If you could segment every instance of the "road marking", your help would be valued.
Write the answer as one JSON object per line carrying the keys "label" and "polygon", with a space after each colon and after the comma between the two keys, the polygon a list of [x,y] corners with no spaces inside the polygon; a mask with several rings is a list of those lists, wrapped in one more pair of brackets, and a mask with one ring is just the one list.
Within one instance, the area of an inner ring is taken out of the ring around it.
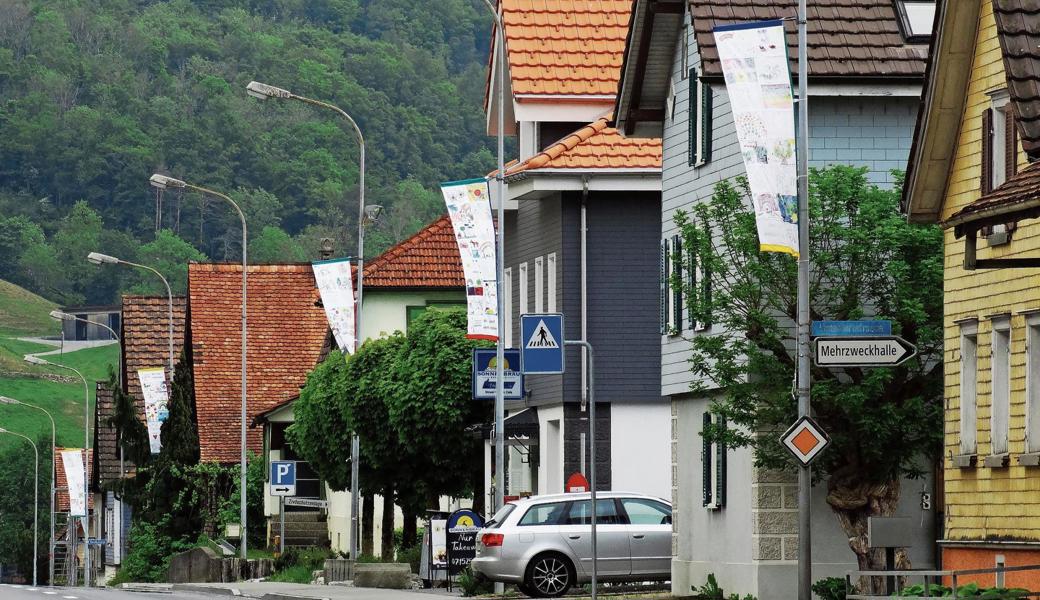
{"label": "road marking", "polygon": [[62,597],[66,600],[77,600],[78,597],[77,596],[73,596],[70,595]]}
{"label": "road marking", "polygon": [[56,595],[57,593],[58,592],[48,591],[43,591],[43,594],[48,595]]}

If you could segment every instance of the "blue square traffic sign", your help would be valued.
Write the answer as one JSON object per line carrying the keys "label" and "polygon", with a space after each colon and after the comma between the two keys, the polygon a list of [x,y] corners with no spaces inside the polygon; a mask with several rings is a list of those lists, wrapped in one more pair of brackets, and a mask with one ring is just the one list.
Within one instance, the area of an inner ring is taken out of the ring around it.
{"label": "blue square traffic sign", "polygon": [[270,493],[274,496],[296,496],[296,461],[272,461],[270,464]]}
{"label": "blue square traffic sign", "polygon": [[560,374],[564,372],[564,346],[565,342],[563,320],[563,314],[528,314],[521,316],[521,369],[524,374]]}

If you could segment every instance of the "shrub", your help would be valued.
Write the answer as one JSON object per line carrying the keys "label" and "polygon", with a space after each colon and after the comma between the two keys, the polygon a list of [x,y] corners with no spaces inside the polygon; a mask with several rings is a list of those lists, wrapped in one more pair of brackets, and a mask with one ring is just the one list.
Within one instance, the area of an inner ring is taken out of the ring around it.
{"label": "shrub", "polygon": [[398,550],[396,558],[398,562],[406,562],[410,564],[412,572],[418,574],[420,565],[422,547],[420,543],[410,548],[403,548]]}
{"label": "shrub", "polygon": [[845,579],[837,577],[830,577],[815,582],[812,586],[812,591],[822,600],[845,600],[846,596],[846,583]]}
{"label": "shrub", "polygon": [[493,593],[494,589],[493,583],[473,572],[468,565],[458,576],[458,584],[464,596],[468,597]]}

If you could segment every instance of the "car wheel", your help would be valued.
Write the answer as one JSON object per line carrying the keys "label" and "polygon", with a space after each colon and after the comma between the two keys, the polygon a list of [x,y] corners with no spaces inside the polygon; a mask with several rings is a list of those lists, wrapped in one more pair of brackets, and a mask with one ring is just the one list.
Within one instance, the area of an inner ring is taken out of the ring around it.
{"label": "car wheel", "polygon": [[524,585],[536,597],[554,598],[561,596],[567,592],[574,583],[575,571],[569,560],[558,554],[543,554],[534,558],[529,564],[526,571]]}

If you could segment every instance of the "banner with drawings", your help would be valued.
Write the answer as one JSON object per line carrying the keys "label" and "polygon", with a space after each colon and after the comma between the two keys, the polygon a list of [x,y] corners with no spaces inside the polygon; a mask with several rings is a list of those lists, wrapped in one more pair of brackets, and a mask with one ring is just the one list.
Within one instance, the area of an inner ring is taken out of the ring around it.
{"label": "banner with drawings", "polygon": [[159,454],[161,447],[161,425],[168,417],[168,392],[165,369],[161,367],[139,369],[138,374],[144,401],[147,433],[152,454]]}
{"label": "banner with drawings", "polygon": [[713,30],[754,206],[761,251],[788,253],[797,256],[799,252],[795,120],[791,80],[783,23],[777,20],[721,26]]}
{"label": "banner with drawings", "polygon": [[338,347],[349,354],[353,354],[355,350],[355,302],[350,259],[346,258],[315,262],[311,264],[325,312]]}
{"label": "banner with drawings", "polygon": [[70,503],[69,517],[80,517],[88,515],[87,513],[84,466],[82,450],[61,450],[62,465],[67,483],[67,491]]}
{"label": "banner with drawings", "polygon": [[463,267],[466,284],[468,319],[467,338],[496,341],[498,333],[496,241],[487,179],[475,179],[440,184],[452,224]]}

